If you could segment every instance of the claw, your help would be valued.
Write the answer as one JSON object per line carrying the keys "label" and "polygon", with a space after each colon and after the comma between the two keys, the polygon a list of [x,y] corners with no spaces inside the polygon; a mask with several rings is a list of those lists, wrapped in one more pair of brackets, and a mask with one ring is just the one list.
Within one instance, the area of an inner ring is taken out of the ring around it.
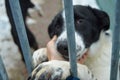
{"label": "claw", "polygon": [[51,80],[61,80],[63,71],[61,70],[63,69],[59,68],[55,70],[53,75],[51,76]]}

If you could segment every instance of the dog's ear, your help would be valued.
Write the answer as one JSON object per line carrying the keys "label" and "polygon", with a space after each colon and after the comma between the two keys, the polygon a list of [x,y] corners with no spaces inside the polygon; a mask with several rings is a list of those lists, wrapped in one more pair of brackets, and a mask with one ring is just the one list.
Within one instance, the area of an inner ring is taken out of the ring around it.
{"label": "dog's ear", "polygon": [[60,13],[56,15],[48,27],[48,33],[51,39],[55,34],[57,36],[61,33],[62,29],[61,31],[63,24],[63,19],[61,13]]}
{"label": "dog's ear", "polygon": [[[105,31],[109,29],[110,25],[110,20],[108,14],[105,12],[97,9],[91,8],[94,15],[97,17],[98,23],[100,26],[101,31],[102,30],[106,30]],[[90,7],[89,6],[89,8],[90,8]]]}

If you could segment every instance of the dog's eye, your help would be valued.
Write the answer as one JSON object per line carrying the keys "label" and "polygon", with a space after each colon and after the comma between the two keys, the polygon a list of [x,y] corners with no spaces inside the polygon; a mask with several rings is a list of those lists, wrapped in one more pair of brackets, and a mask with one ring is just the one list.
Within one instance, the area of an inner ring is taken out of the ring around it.
{"label": "dog's eye", "polygon": [[83,21],[83,20],[84,19],[79,19],[76,21],[78,25],[79,24]]}

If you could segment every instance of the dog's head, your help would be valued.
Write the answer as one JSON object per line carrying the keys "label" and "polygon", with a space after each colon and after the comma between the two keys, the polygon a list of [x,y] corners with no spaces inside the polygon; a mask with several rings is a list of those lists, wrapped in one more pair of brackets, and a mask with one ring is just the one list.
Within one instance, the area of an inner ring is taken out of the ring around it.
{"label": "dog's head", "polygon": [[[74,6],[74,17],[75,33],[75,37],[77,57],[79,58],[82,55],[88,50],[86,49],[89,49],[91,45],[99,40],[100,35],[101,31],[105,31],[109,29],[109,25],[110,25],[109,21],[109,17],[108,16],[105,12],[92,8],[88,6],[83,6],[78,5]],[[51,23],[48,28],[48,32],[51,39],[54,35],[57,35],[58,38],[56,42],[56,48],[58,51],[64,58],[68,59],[68,52],[67,39],[67,35],[65,26],[64,15],[64,11],[61,11],[61,12],[57,14]]]}

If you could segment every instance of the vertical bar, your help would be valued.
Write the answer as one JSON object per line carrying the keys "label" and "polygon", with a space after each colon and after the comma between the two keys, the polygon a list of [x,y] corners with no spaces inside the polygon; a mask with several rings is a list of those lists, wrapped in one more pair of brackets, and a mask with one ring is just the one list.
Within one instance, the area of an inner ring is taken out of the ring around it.
{"label": "vertical bar", "polygon": [[119,59],[118,70],[117,80],[120,80],[120,51],[119,53]]}
{"label": "vertical bar", "polygon": [[113,37],[112,41],[113,45],[112,48],[112,52],[111,65],[111,71],[110,80],[117,80],[118,66],[119,58],[120,44],[120,0],[116,0],[116,6],[115,13],[116,11],[115,16],[115,25],[113,33]]}
{"label": "vertical bar", "polygon": [[73,77],[77,77],[77,71],[76,56],[76,46],[75,39],[75,35],[74,30],[75,32],[74,25],[74,16],[73,9],[72,0],[64,0],[64,2],[62,3],[64,3],[65,17],[66,26],[67,32],[68,47],[69,52],[69,56],[70,62],[71,72]]}
{"label": "vertical bar", "polygon": [[8,77],[5,67],[2,60],[1,55],[0,58],[0,80],[9,80]]}
{"label": "vertical bar", "polygon": [[18,35],[19,41],[20,39],[20,44],[22,49],[25,60],[25,61],[29,75],[31,73],[33,68],[32,63],[32,61],[30,49],[27,37],[24,23],[22,15],[20,6],[19,1],[20,0],[9,0],[10,6],[12,13],[12,14],[15,24]]}

